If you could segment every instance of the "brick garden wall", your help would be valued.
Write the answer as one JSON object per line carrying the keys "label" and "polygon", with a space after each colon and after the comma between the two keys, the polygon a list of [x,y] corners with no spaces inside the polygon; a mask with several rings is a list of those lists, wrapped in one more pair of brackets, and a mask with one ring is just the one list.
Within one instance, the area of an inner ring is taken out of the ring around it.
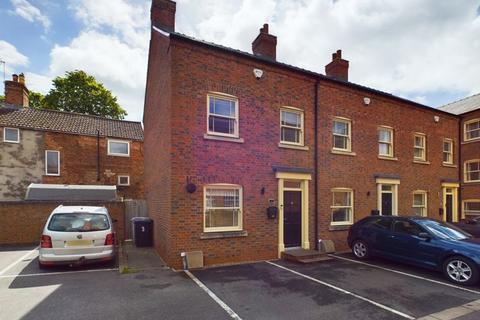
{"label": "brick garden wall", "polygon": [[123,202],[109,202],[105,203],[93,202],[82,202],[68,203],[64,202],[26,201],[9,201],[7,202],[0,202],[0,245],[15,245],[38,244],[40,239],[41,233],[48,217],[53,210],[60,204],[67,205],[83,205],[104,206],[107,208],[112,219],[118,220],[114,225],[119,240],[124,240],[124,216],[125,206]]}

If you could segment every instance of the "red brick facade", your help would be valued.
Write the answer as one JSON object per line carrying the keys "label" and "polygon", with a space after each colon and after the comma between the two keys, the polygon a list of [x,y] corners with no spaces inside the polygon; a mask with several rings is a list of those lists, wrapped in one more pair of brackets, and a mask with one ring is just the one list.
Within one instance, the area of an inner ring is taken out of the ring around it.
{"label": "red brick facade", "polygon": [[[462,134],[461,157],[461,174],[462,180],[461,193],[461,197],[462,201],[468,201],[475,200],[480,201],[480,182],[465,182],[465,162],[472,160],[480,160],[480,140],[465,141],[464,137],[465,131],[464,133],[465,128],[464,123],[476,119],[480,120],[480,106],[478,106],[479,109],[461,115],[461,130]],[[462,206],[462,212],[464,215],[464,209]]]}
{"label": "red brick facade", "polygon": [[[349,188],[354,194],[353,214],[355,222],[377,209],[378,179],[398,180],[398,214],[412,215],[413,191],[423,190],[427,195],[427,213],[430,218],[444,219],[442,183],[454,184],[459,182],[459,117],[370,89],[278,63],[258,55],[254,56],[193,40],[175,33],[168,34],[153,29],[150,46],[144,122],[145,128],[145,184],[149,213],[155,222],[155,246],[169,265],[178,268],[182,266],[180,254],[186,251],[203,250],[206,265],[253,261],[277,258],[280,248],[280,219],[268,219],[266,213],[272,199],[282,212],[278,171],[309,173],[312,180],[305,181],[308,186],[308,237],[302,245],[314,248],[318,239],[334,239],[338,250],[346,249],[346,226],[331,226],[332,188]],[[242,232],[205,232],[204,227],[204,186],[217,183],[240,185],[243,191]],[[239,137],[215,139],[207,134],[207,97],[208,93],[220,93],[237,97]],[[280,144],[280,109],[287,106],[303,110],[305,147],[286,148]],[[351,120],[351,153],[332,153],[332,125],[334,116]],[[378,158],[378,126],[390,126],[394,133],[394,158],[387,160]],[[423,133],[426,138],[426,162],[414,162],[414,133]],[[443,138],[452,139],[455,147],[453,166],[443,165]],[[347,79],[348,61],[341,59],[347,63],[336,78]],[[187,185],[195,185],[196,191],[187,192]],[[254,75],[254,69],[263,70],[261,77]]]}
{"label": "red brick facade", "polygon": [[117,185],[117,177],[120,175],[126,175],[130,177],[130,186],[117,186],[117,196],[130,199],[144,199],[143,170],[143,141],[131,141],[123,139],[113,139],[116,140],[129,141],[130,145],[130,157],[108,155],[107,146],[108,138],[100,137],[98,153],[99,159],[97,157],[97,137],[50,132],[45,132],[44,141],[44,150],[51,150],[60,151],[60,176],[54,176],[44,175],[41,183],[56,184],[114,185]]}

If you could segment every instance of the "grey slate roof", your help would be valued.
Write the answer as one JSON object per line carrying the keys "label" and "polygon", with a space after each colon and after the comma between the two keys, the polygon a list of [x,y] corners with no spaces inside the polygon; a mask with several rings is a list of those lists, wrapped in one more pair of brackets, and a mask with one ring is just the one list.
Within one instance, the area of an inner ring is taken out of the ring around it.
{"label": "grey slate roof", "polygon": [[0,126],[46,131],[50,131],[64,133],[81,135],[96,136],[98,129],[101,137],[109,137],[143,141],[144,138],[142,124],[138,122],[108,119],[103,117],[43,109],[44,110],[17,107],[0,102]]}
{"label": "grey slate roof", "polygon": [[452,113],[458,115],[462,114],[478,109],[480,109],[480,93],[479,93],[451,103],[445,105],[438,108],[441,110]]}

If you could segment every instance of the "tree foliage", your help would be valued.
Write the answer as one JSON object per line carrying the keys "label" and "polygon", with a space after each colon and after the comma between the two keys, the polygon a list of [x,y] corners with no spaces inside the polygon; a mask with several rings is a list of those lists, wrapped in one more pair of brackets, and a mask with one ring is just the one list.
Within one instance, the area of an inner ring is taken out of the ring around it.
{"label": "tree foliage", "polygon": [[92,76],[80,70],[67,72],[64,77],[56,77],[53,81],[53,87],[46,96],[42,99],[40,94],[34,93],[34,103],[32,107],[40,106],[44,108],[49,109],[93,115],[101,116],[113,119],[123,119],[128,113],[119,105],[115,96]]}
{"label": "tree foliage", "polygon": [[29,107],[35,109],[40,109],[44,108],[44,96],[40,93],[32,91],[30,91],[29,94]]}

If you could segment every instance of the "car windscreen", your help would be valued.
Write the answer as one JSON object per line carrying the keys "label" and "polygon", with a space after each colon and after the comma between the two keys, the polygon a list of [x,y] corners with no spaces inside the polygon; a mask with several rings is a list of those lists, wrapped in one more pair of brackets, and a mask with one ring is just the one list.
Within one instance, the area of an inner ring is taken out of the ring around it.
{"label": "car windscreen", "polygon": [[417,223],[419,224],[431,233],[439,238],[449,240],[462,240],[466,239],[471,238],[471,235],[456,227],[448,223],[445,223],[433,220],[418,220]]}
{"label": "car windscreen", "polygon": [[99,231],[106,230],[110,228],[109,222],[107,217],[105,214],[79,213],[74,212],[72,213],[62,213],[54,214],[51,219],[48,226],[48,230],[52,231],[65,232],[82,232]]}

